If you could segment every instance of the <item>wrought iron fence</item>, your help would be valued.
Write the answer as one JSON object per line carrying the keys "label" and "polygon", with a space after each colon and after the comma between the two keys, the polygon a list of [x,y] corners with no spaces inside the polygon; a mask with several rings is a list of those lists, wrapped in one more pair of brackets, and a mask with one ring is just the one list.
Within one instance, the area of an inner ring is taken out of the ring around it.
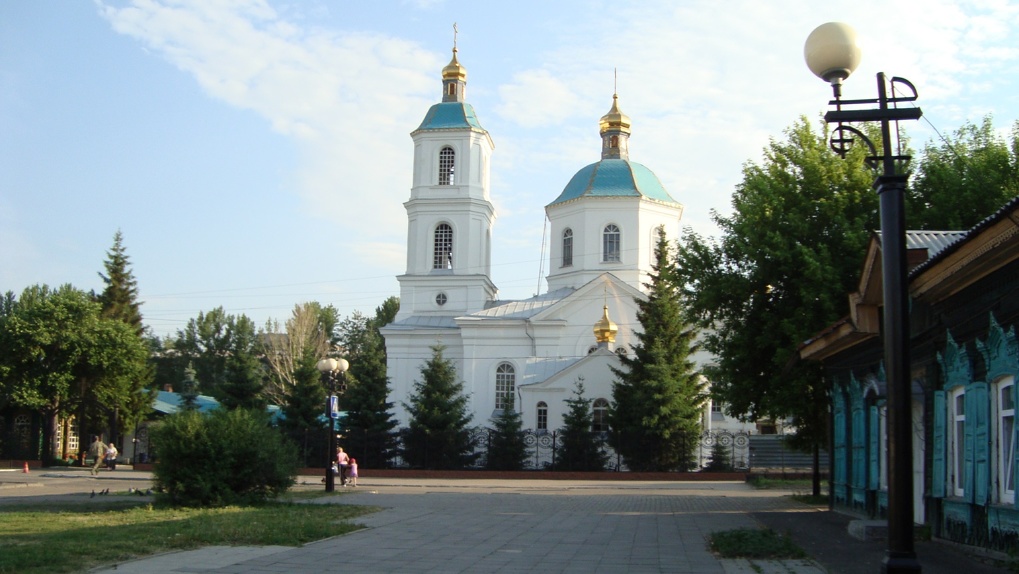
{"label": "wrought iron fence", "polygon": [[[743,431],[720,431],[705,431],[699,436],[695,454],[698,468],[702,468],[709,463],[717,444],[725,448],[719,452],[725,452],[732,470],[745,471],[750,470],[750,433]],[[573,468],[590,465],[574,464],[583,461],[564,461],[563,436],[561,431],[536,431],[528,429],[522,432],[527,451],[524,468],[528,470],[547,470],[566,467]],[[355,439],[362,432],[351,428],[347,435],[341,438],[341,444],[357,458],[379,462],[388,461],[388,465],[379,464],[378,466],[405,467],[410,465],[400,456],[401,445],[398,436],[383,449],[382,441],[363,441]],[[473,463],[467,468],[478,469],[485,468],[493,430],[485,427],[475,427],[470,432]],[[626,470],[625,461],[608,443],[608,432],[594,432],[592,438],[598,445],[606,460],[603,470]]]}

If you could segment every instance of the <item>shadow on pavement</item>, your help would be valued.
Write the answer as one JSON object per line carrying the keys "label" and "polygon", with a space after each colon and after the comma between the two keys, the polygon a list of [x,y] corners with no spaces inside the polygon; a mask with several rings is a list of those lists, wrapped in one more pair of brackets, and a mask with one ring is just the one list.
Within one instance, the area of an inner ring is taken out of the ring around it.
{"label": "shadow on pavement", "polygon": [[[848,533],[848,524],[854,517],[826,510],[808,512],[758,512],[751,515],[765,526],[777,532],[786,533],[814,559],[833,574],[874,574],[880,571],[886,548],[886,541],[864,541],[851,537]],[[994,564],[990,559],[968,555],[955,547],[937,541],[917,541],[915,547],[923,574],[958,574],[999,574],[1006,570],[1002,564]]]}

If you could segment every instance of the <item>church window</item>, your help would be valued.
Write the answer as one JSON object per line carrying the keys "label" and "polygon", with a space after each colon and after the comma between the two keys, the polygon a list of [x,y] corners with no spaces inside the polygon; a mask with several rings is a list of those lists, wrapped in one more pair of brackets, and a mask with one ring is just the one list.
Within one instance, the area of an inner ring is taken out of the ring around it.
{"label": "church window", "polygon": [[618,148],[619,146],[619,136],[614,135],[610,137],[610,148]]}
{"label": "church window", "polygon": [[440,306],[444,306],[448,299],[447,294],[439,292],[436,296],[435,300],[437,305]]}
{"label": "church window", "polygon": [[598,398],[593,402],[592,411],[592,432],[606,432],[609,430],[608,419],[608,408],[609,404],[607,400],[603,398]]}
{"label": "church window", "polygon": [[547,431],[548,425],[548,405],[543,401],[537,403],[536,424],[536,429],[539,431]]}
{"label": "church window", "polygon": [[447,84],[447,91],[448,95],[452,95],[451,96],[456,94],[456,84],[451,82]]}
{"label": "church window", "polygon": [[513,407],[513,395],[515,391],[515,371],[512,365],[508,363],[500,363],[496,370],[496,384],[495,409],[500,410]]}
{"label": "church window", "polygon": [[441,148],[439,155],[439,185],[453,185],[455,181],[454,179],[455,159],[455,151],[449,146]]}
{"label": "church window", "polygon": [[453,231],[450,225],[443,223],[436,227],[434,238],[434,246],[433,269],[452,269],[453,265]]}
{"label": "church window", "polygon": [[568,228],[563,231],[562,248],[562,266],[565,267],[572,266],[573,262],[573,233],[572,229]]}
{"label": "church window", "polygon": [[620,230],[615,224],[609,224],[604,228],[603,235],[603,262],[620,262]]}

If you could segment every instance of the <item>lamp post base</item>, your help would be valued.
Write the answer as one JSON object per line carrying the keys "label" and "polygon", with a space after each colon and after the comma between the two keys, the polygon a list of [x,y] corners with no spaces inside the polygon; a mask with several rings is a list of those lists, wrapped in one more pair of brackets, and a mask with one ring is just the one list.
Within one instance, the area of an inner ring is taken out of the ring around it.
{"label": "lamp post base", "polygon": [[903,574],[907,573],[914,574],[919,574],[921,571],[921,566],[915,554],[888,552],[882,562],[881,571],[884,574]]}

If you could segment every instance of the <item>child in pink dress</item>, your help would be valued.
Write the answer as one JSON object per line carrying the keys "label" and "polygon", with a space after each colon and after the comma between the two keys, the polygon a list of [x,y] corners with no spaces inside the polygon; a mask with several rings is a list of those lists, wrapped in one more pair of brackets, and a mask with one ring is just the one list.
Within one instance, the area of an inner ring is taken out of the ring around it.
{"label": "child in pink dress", "polygon": [[358,469],[358,465],[356,459],[351,458],[349,462],[348,470],[347,475],[347,484],[353,487],[357,486]]}

